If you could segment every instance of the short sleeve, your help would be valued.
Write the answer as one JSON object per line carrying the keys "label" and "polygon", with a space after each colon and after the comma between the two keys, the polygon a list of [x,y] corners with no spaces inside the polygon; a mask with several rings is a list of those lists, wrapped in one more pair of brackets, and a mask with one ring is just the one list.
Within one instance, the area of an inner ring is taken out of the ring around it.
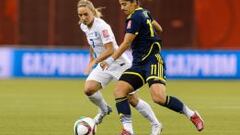
{"label": "short sleeve", "polygon": [[108,43],[113,42],[114,37],[113,39],[113,33],[110,26],[106,25],[105,25],[101,27],[100,26],[99,31],[101,37],[103,45],[104,44]]}
{"label": "short sleeve", "polygon": [[131,18],[127,21],[126,28],[126,33],[128,33],[137,34],[139,31],[141,22],[140,24],[140,21],[136,18]]}
{"label": "short sleeve", "polygon": [[152,22],[153,20],[153,19],[150,13],[150,11],[147,11],[148,17],[149,17]]}

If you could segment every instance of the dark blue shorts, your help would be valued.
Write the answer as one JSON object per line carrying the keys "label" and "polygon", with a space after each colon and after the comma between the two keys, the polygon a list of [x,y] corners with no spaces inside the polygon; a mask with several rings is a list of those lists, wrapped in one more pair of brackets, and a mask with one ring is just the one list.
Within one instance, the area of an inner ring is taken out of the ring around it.
{"label": "dark blue shorts", "polygon": [[158,53],[154,54],[152,54],[144,61],[140,63],[136,64],[134,64],[128,69],[123,73],[119,80],[121,80],[127,82],[136,90],[143,86],[146,82],[149,84],[149,88],[152,84],[157,83],[166,84],[166,80],[165,71],[166,70],[164,62],[160,54]]}

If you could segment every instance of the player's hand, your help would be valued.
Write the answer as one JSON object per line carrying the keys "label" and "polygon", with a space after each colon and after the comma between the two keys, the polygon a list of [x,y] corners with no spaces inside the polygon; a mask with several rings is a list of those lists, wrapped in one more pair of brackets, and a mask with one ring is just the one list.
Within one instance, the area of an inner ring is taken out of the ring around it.
{"label": "player's hand", "polygon": [[94,60],[90,62],[84,71],[84,74],[87,75],[91,72],[93,67],[96,63],[96,61]]}
{"label": "player's hand", "polygon": [[114,58],[110,56],[111,57],[109,57],[104,61],[100,63],[100,65],[103,70],[107,70],[111,64],[116,60],[112,59]]}
{"label": "player's hand", "polygon": [[100,63],[100,65],[102,69],[103,70],[107,70],[109,67],[108,63],[105,61],[104,61]]}

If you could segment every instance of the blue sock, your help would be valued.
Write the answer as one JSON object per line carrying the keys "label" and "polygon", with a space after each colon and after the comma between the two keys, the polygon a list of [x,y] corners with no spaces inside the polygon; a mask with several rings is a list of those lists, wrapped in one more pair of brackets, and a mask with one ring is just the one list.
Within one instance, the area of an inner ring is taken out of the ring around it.
{"label": "blue sock", "polygon": [[131,110],[129,105],[128,98],[126,97],[122,97],[124,98],[119,98],[115,99],[116,103],[116,107],[119,114],[122,115],[120,114],[127,115],[131,115]]}
{"label": "blue sock", "polygon": [[120,117],[121,122],[123,126],[123,128],[132,134],[133,134],[132,122],[131,115],[131,111],[130,106],[128,100],[128,98],[126,97],[122,97],[124,98],[119,98],[115,99],[116,101],[116,105],[118,113]]}
{"label": "blue sock", "polygon": [[166,103],[162,106],[164,106],[176,112],[183,113],[183,106],[184,106],[182,102],[178,99],[176,97],[168,96],[167,95]]}

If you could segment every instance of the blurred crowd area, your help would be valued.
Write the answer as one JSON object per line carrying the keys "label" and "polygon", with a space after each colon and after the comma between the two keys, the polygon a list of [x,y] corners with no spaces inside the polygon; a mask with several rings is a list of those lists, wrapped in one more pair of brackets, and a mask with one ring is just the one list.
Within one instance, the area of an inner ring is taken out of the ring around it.
{"label": "blurred crowd area", "polygon": [[[161,35],[164,43],[164,49],[240,49],[240,0],[142,0],[142,7],[147,8],[151,12],[153,16],[163,27],[164,31]],[[84,34],[80,31],[78,22],[77,9],[77,4],[78,0],[0,0],[0,46],[6,46],[23,47],[27,46],[34,47],[40,47],[44,46],[51,47],[68,47],[87,48],[87,43]],[[122,41],[124,33],[125,17],[123,13],[121,12],[118,0],[91,0],[95,5],[97,7],[105,7],[102,11],[103,17],[111,26],[114,32],[118,42]]]}

